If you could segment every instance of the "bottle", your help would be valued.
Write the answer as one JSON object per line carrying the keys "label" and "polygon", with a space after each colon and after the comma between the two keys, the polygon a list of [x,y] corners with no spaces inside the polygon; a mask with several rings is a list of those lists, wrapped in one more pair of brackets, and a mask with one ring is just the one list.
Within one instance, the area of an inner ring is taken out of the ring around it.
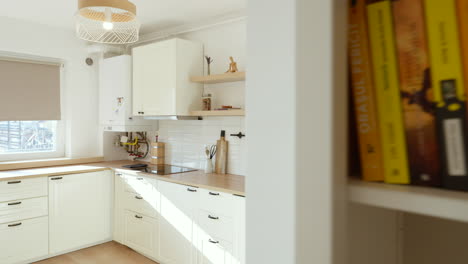
{"label": "bottle", "polygon": [[225,138],[225,132],[226,131],[222,130],[220,139],[217,142],[216,162],[215,167],[215,173],[222,174],[226,174],[227,160],[228,143]]}

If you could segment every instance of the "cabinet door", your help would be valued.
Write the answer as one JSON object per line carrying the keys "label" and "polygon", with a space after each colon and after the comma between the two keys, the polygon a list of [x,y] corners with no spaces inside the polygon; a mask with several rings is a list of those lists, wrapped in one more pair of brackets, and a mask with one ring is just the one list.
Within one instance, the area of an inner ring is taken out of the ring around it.
{"label": "cabinet door", "polygon": [[46,216],[22,221],[0,224],[0,263],[5,264],[16,263],[20,262],[23,263],[29,260],[45,256],[48,254],[48,218]]}
{"label": "cabinet door", "polygon": [[219,239],[214,238],[202,233],[203,234],[199,234],[198,239],[197,248],[199,252],[198,255],[198,260],[197,264],[235,264],[234,259],[233,252],[233,248],[232,244],[226,241]]}
{"label": "cabinet door", "polygon": [[158,181],[158,187],[161,197],[160,217],[159,221],[160,231],[160,249],[159,253],[161,262],[168,264],[187,264],[194,263],[196,253],[193,246],[194,239],[193,220],[195,208],[197,202],[198,196],[197,188],[160,181]]}
{"label": "cabinet door", "polygon": [[131,56],[125,55],[115,57],[103,60],[100,67],[100,95],[99,99],[100,107],[100,115],[101,125],[124,125],[130,116],[128,111],[131,109]]}
{"label": "cabinet door", "polygon": [[246,241],[246,198],[238,196],[233,196],[233,200],[235,205],[235,213],[236,211],[235,220],[235,228],[234,235],[235,233],[234,242],[234,264],[245,264],[245,253],[246,247],[245,249]]}
{"label": "cabinet door", "polygon": [[110,170],[109,171],[96,172],[53,177],[49,177],[49,185],[50,253],[54,254],[71,250],[110,239],[111,237],[111,213],[112,207],[111,196],[112,198],[111,187],[112,183]]}
{"label": "cabinet door", "polygon": [[169,40],[134,48],[133,51],[133,88],[134,114],[139,115],[175,115],[176,67],[176,40]]}
{"label": "cabinet door", "polygon": [[124,238],[125,244],[131,248],[148,256],[154,258],[158,259],[158,226],[157,219],[153,218],[134,212],[125,209],[125,217]]}

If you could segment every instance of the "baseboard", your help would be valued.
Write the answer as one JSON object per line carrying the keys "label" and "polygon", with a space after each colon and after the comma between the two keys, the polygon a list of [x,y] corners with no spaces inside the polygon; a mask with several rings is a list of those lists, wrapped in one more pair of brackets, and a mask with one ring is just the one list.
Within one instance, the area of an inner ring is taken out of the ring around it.
{"label": "baseboard", "polygon": [[14,264],[27,264],[36,262],[47,259],[62,255],[72,252],[87,248],[95,246],[109,242],[113,241],[112,237],[101,241],[85,245],[75,248],[57,253],[53,254],[48,254],[48,255],[25,261],[16,263]]}

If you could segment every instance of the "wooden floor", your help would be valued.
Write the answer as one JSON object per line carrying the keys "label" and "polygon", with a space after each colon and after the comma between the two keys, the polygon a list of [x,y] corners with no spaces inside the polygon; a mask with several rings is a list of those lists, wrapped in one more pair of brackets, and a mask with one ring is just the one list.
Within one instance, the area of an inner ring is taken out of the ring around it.
{"label": "wooden floor", "polygon": [[52,258],[37,262],[34,264],[157,264],[157,263],[143,256],[129,248],[116,242],[109,242],[107,243],[96,246],[73,252]]}

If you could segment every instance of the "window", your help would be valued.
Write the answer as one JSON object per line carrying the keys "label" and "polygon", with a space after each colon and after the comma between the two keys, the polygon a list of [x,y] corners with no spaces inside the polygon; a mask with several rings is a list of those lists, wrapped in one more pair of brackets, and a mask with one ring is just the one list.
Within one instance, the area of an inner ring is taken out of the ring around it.
{"label": "window", "polygon": [[4,121],[0,123],[0,153],[23,153],[56,151],[56,127],[57,129],[56,121]]}
{"label": "window", "polygon": [[0,108],[0,161],[42,159],[64,157],[65,151],[64,128],[61,119],[61,85],[62,63],[54,59],[35,57],[27,55],[11,54],[0,52]]}
{"label": "window", "polygon": [[13,160],[38,159],[58,157],[62,157],[64,154],[64,150],[62,136],[62,130],[59,125],[60,121],[54,121],[0,121],[0,160]]}

